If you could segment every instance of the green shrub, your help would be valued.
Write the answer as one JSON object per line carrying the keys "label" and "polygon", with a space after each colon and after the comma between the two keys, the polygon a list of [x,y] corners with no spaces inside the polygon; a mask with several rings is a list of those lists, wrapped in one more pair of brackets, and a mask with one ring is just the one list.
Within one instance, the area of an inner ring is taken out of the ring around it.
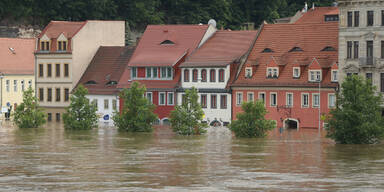
{"label": "green shrub", "polygon": [[16,107],[14,115],[14,123],[20,128],[36,128],[42,125],[46,122],[46,116],[44,112],[39,107],[37,99],[34,95],[33,96],[34,92],[30,87],[29,89],[23,92],[23,102],[19,105]]}

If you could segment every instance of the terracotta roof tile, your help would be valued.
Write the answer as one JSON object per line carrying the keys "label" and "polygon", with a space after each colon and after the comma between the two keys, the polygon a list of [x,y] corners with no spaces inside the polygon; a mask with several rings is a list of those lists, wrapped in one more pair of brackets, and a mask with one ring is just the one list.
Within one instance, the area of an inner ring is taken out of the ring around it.
{"label": "terracotta roof tile", "polygon": [[31,39],[9,38],[0,38],[0,56],[1,60],[0,65],[0,72],[6,74],[34,74],[34,59],[35,39]]}
{"label": "terracotta roof tile", "polygon": [[[325,15],[338,15],[339,11],[337,7],[315,7],[315,9],[310,9],[299,18],[295,23],[299,24],[310,23],[328,23],[330,22],[325,22]],[[336,21],[331,21],[334,23],[339,23]]]}
{"label": "terracotta roof tile", "polygon": [[66,38],[72,38],[86,23],[86,21],[82,22],[64,21],[51,21],[44,29],[37,38],[41,38],[44,34],[48,36],[50,38],[57,38],[63,33]]}

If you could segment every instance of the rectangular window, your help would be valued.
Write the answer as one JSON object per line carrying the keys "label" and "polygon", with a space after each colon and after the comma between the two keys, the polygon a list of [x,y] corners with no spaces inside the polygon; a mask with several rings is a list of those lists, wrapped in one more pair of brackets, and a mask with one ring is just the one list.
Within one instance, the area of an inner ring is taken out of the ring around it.
{"label": "rectangular window", "polygon": [[64,101],[67,101],[65,102],[69,101],[69,89],[67,88],[65,88],[64,95]]}
{"label": "rectangular window", "polygon": [[64,76],[67,77],[69,76],[69,64],[64,64]]}
{"label": "rectangular window", "polygon": [[152,67],[153,73],[153,78],[158,78],[158,68],[154,67],[153,69]]}
{"label": "rectangular window", "polygon": [[371,83],[372,85],[372,81],[373,75],[372,73],[366,73],[366,80],[369,80]]}
{"label": "rectangular window", "polygon": [[277,93],[270,93],[270,106],[274,107],[277,106]]}
{"label": "rectangular window", "polygon": [[241,92],[237,92],[236,95],[236,105],[240,106],[243,102],[243,93]]}
{"label": "rectangular window", "polygon": [[47,113],[47,119],[48,121],[52,121],[52,113]]}
{"label": "rectangular window", "polygon": [[354,26],[357,27],[359,26],[359,11],[354,11]]}
{"label": "rectangular window", "polygon": [[352,58],[352,41],[347,41],[347,57],[348,59]]}
{"label": "rectangular window", "polygon": [[312,96],[313,101],[312,104],[313,108],[318,108],[320,105],[320,97],[318,93],[313,93]]}
{"label": "rectangular window", "polygon": [[61,116],[60,118],[60,113],[56,113],[56,121],[59,122],[60,122]]}
{"label": "rectangular window", "polygon": [[61,51],[62,49],[62,42],[60,41],[58,41],[58,51]]}
{"label": "rectangular window", "polygon": [[98,109],[98,100],[97,99],[93,99],[91,103],[92,103],[92,104],[96,109],[97,111]]}
{"label": "rectangular window", "polygon": [[24,80],[21,80],[21,89],[23,93],[25,90],[25,84]]}
{"label": "rectangular window", "polygon": [[223,109],[227,109],[227,95],[221,95],[220,98],[220,108]]}
{"label": "rectangular window", "polygon": [[172,78],[173,74],[172,69],[173,68],[169,67],[167,69],[167,78]]}
{"label": "rectangular window", "polygon": [[380,82],[381,92],[384,92],[384,73],[380,73]]}
{"label": "rectangular window", "polygon": [[374,12],[372,11],[367,11],[367,26],[373,26],[374,22]]}
{"label": "rectangular window", "polygon": [[367,50],[366,54],[367,58],[367,63],[368,65],[372,65],[373,63],[373,41],[367,41]]}
{"label": "rectangular window", "polygon": [[48,88],[47,91],[47,101],[50,102],[52,101],[52,88]]}
{"label": "rectangular window", "polygon": [[167,95],[167,105],[174,105],[174,93],[172,92],[168,92]]}
{"label": "rectangular window", "polygon": [[132,67],[131,70],[132,78],[137,78],[137,67]]}
{"label": "rectangular window", "polygon": [[286,96],[286,105],[290,107],[294,106],[293,105],[293,93],[287,93]]}
{"label": "rectangular window", "polygon": [[211,107],[212,109],[216,109],[217,107],[217,95],[211,95]]}
{"label": "rectangular window", "polygon": [[215,69],[211,69],[210,72],[210,82],[216,82],[216,70]]}
{"label": "rectangular window", "polygon": [[262,101],[265,105],[266,98],[265,93],[259,93],[258,96],[259,94],[258,99],[261,100],[262,100]]}
{"label": "rectangular window", "polygon": [[381,41],[381,58],[384,59],[384,41]]}
{"label": "rectangular window", "polygon": [[359,58],[359,41],[354,41],[354,54],[353,58],[355,59]]}
{"label": "rectangular window", "polygon": [[66,51],[67,49],[67,42],[65,41],[58,41],[58,51]]}
{"label": "rectangular window", "polygon": [[253,102],[254,100],[254,93],[252,92],[248,92],[247,95],[247,101],[249,102]]}
{"label": "rectangular window", "polygon": [[59,102],[61,101],[61,92],[60,88],[56,88],[56,101]]}
{"label": "rectangular window", "polygon": [[382,10],[381,13],[381,25],[384,26],[384,10]]}
{"label": "rectangular window", "polygon": [[147,92],[146,95],[147,100],[151,103],[153,103],[153,96],[152,92]]}
{"label": "rectangular window", "polygon": [[207,95],[203,94],[205,95],[202,94],[200,97],[201,98],[201,102],[200,103],[202,108],[207,108]]}
{"label": "rectangular window", "polygon": [[43,88],[39,88],[39,101],[44,101],[44,89]]}
{"label": "rectangular window", "polygon": [[319,70],[310,70],[309,81],[314,82],[322,81],[321,80],[321,71]]}
{"label": "rectangular window", "polygon": [[39,77],[43,77],[44,72],[43,68],[43,64],[39,64]]}
{"label": "rectangular window", "polygon": [[331,73],[332,73],[331,80],[333,82],[337,82],[338,80],[338,71],[336,70],[332,70]]}
{"label": "rectangular window", "polygon": [[6,80],[6,91],[9,92],[10,92],[10,80]]}
{"label": "rectangular window", "polygon": [[300,76],[300,67],[293,67],[293,77],[295,78],[299,78]]}
{"label": "rectangular window", "polygon": [[146,78],[152,78],[152,68],[148,67],[146,69]]}
{"label": "rectangular window", "polygon": [[52,75],[52,64],[47,64],[47,77],[51,77]]}
{"label": "rectangular window", "polygon": [[32,80],[29,80],[28,83],[28,87],[31,88],[32,88]]}
{"label": "rectangular window", "polygon": [[184,82],[189,82],[189,70],[188,69],[184,69],[184,75],[183,73],[184,78]]}
{"label": "rectangular window", "polygon": [[161,67],[161,78],[166,78],[166,68],[165,67]]}
{"label": "rectangular window", "polygon": [[104,99],[104,110],[108,110],[109,108],[109,100],[108,99]]}
{"label": "rectangular window", "polygon": [[247,78],[251,78],[252,76],[252,68],[250,67],[246,67],[245,72],[245,77]]}
{"label": "rectangular window", "polygon": [[347,23],[348,27],[352,27],[352,12],[347,12]]}
{"label": "rectangular window", "polygon": [[112,101],[112,109],[115,110],[117,109],[117,101],[118,100],[114,99]]}
{"label": "rectangular window", "polygon": [[166,101],[166,96],[164,92],[160,92],[159,95],[159,105],[165,105]]}
{"label": "rectangular window", "polygon": [[304,93],[302,94],[302,98],[301,102],[302,108],[306,108],[309,107],[309,94],[308,93]]}
{"label": "rectangular window", "polygon": [[14,92],[17,92],[17,84],[18,84],[17,80],[14,80]]}
{"label": "rectangular window", "polygon": [[336,98],[335,94],[329,94],[328,97],[328,107],[330,108],[334,108],[336,105]]}
{"label": "rectangular window", "polygon": [[55,65],[56,77],[60,77],[60,64],[57,64]]}
{"label": "rectangular window", "polygon": [[225,76],[225,70],[224,69],[220,69],[219,72],[219,82],[224,82]]}

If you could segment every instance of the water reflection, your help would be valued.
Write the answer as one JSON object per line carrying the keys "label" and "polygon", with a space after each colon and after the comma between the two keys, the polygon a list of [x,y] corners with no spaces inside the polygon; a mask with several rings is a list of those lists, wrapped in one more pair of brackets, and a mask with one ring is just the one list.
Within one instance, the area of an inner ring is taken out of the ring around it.
{"label": "water reflection", "polygon": [[272,130],[267,139],[236,139],[228,129],[221,127],[208,129],[208,134],[201,136],[177,136],[167,127],[157,126],[154,133],[126,133],[117,131],[114,127],[102,126],[97,129],[86,131],[66,131],[61,124],[51,123],[39,129],[16,129],[8,122],[2,122],[0,129],[0,191],[192,191],[346,191],[377,191],[384,188],[384,145],[337,145],[324,137],[324,133],[309,129],[284,131]]}

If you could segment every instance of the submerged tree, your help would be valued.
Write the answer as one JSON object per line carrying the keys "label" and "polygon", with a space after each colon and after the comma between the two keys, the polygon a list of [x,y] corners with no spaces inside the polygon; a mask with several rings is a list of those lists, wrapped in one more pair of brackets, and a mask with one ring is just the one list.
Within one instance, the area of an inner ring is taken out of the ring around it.
{"label": "submerged tree", "polygon": [[274,121],[264,119],[267,112],[262,101],[257,101],[255,102],[243,102],[242,107],[243,112],[236,115],[237,119],[238,120],[234,120],[230,126],[230,129],[235,133],[236,137],[244,137],[248,138],[259,137],[265,137],[268,130],[272,130],[276,126]]}
{"label": "submerged tree", "polygon": [[152,125],[154,121],[158,119],[157,115],[153,112],[156,106],[150,102],[144,95],[146,91],[145,87],[140,85],[138,82],[134,82],[130,89],[125,89],[120,93],[120,97],[124,102],[123,107],[121,112],[115,112],[113,117],[114,123],[118,128],[120,130],[131,132],[151,132],[153,129]]}
{"label": "submerged tree", "polygon": [[97,112],[96,106],[91,104],[86,96],[88,94],[88,90],[83,86],[79,85],[76,89],[72,96],[70,98],[70,104],[63,116],[64,124],[65,128],[67,129],[71,129],[82,130],[91,129],[97,126],[98,119],[97,117],[96,110]]}
{"label": "submerged tree", "polygon": [[20,128],[36,128],[42,125],[46,122],[45,115],[41,108],[39,108],[38,102],[36,97],[33,95],[34,91],[30,88],[29,89],[23,92],[23,102],[19,105],[16,107],[14,115],[14,121],[16,125]]}
{"label": "submerged tree", "polygon": [[171,112],[170,119],[171,124],[173,131],[179,134],[184,135],[196,135],[200,134],[205,133],[204,127],[205,129],[207,126],[207,124],[202,122],[203,117],[204,113],[201,106],[198,102],[198,96],[196,88],[193,87],[191,90],[186,90],[185,94],[182,99],[182,105],[176,106],[174,111]]}
{"label": "submerged tree", "polygon": [[335,109],[331,110],[329,117],[327,129],[327,136],[333,139],[338,143],[347,144],[369,144],[378,142],[384,135],[384,128],[383,119],[381,115],[381,111],[382,99],[381,94],[376,94],[376,89],[369,80],[363,80],[361,76],[353,75],[348,77],[347,77],[341,86],[341,92],[338,93],[337,98],[337,105]]}

